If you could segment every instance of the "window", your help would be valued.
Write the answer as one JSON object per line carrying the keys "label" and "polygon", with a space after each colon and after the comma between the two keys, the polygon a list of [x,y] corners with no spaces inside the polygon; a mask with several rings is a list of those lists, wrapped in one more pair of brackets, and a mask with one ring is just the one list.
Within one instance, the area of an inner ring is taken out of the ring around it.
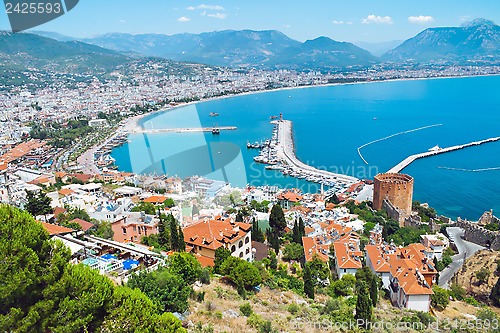
{"label": "window", "polygon": [[239,247],[240,249],[243,245],[243,241],[240,240],[239,243]]}
{"label": "window", "polygon": [[232,253],[235,252],[236,248],[234,244],[231,248],[231,251]]}
{"label": "window", "polygon": [[250,253],[250,249],[248,247],[245,252],[245,254],[249,254]]}
{"label": "window", "polygon": [[346,269],[343,269],[343,272],[346,273]]}
{"label": "window", "polygon": [[240,258],[243,258],[243,253],[242,251],[239,255]]}
{"label": "window", "polygon": [[137,231],[136,226],[133,226],[133,231],[136,232]]}
{"label": "window", "polygon": [[122,230],[123,234],[127,234],[127,229],[122,227]]}
{"label": "window", "polygon": [[137,236],[134,236],[134,241],[137,242]]}
{"label": "window", "polygon": [[245,240],[245,244],[249,243],[249,237],[247,236]]}

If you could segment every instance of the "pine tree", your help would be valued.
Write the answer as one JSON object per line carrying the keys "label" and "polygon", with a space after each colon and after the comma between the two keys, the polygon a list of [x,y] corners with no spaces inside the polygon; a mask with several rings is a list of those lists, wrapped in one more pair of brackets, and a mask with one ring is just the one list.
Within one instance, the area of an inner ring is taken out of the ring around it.
{"label": "pine tree", "polygon": [[276,251],[275,253],[272,249],[268,251],[268,257],[270,260],[270,268],[273,269],[277,269],[277,260]]}
{"label": "pine tree", "polygon": [[373,307],[371,299],[369,293],[368,286],[364,280],[356,280],[356,290],[357,298],[355,318],[358,322],[358,325],[366,329],[367,329],[370,322],[372,318]]}
{"label": "pine tree", "polygon": [[52,212],[51,204],[51,200],[46,194],[41,191],[32,191],[26,190],[26,196],[27,202],[25,207],[28,212],[35,217],[38,215],[44,215],[48,214]]}
{"label": "pine tree", "polygon": [[312,299],[314,299],[315,295],[314,287],[314,283],[312,280],[311,272],[309,267],[306,265],[304,266],[303,273],[304,291],[305,295]]}
{"label": "pine tree", "polygon": [[218,274],[220,274],[220,267],[225,260],[229,257],[231,256],[231,251],[221,246],[215,251],[214,266],[214,272]]}

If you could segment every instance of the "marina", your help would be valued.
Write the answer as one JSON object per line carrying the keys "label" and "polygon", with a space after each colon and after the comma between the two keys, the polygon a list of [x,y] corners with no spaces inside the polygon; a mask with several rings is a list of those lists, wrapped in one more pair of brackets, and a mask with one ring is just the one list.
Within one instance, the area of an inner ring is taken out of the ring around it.
{"label": "marina", "polygon": [[432,148],[427,152],[412,155],[408,157],[398,164],[389,170],[388,173],[398,173],[407,167],[416,160],[419,159],[445,153],[462,149],[474,146],[478,146],[486,143],[499,141],[500,137],[495,137],[483,140],[471,142],[466,144],[453,146],[445,148],[439,148],[439,145]]}
{"label": "marina", "polygon": [[[355,183],[360,181],[359,179],[349,176],[315,168],[302,162],[295,157],[294,145],[292,135],[292,122],[287,120],[283,120],[281,116],[280,119],[271,122],[274,126],[273,132],[271,140],[267,140],[264,144],[259,144],[260,154],[253,159],[259,163],[267,164],[266,169],[279,171],[284,174],[289,176],[330,187],[341,193],[347,187]],[[258,148],[256,147],[250,147],[247,145],[248,148]]]}

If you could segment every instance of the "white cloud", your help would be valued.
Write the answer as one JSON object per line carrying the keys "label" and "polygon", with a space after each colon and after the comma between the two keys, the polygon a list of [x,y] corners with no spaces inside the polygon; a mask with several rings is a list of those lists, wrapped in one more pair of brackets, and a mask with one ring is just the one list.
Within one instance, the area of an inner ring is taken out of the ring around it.
{"label": "white cloud", "polygon": [[364,17],[361,22],[364,24],[369,24],[373,23],[378,24],[393,24],[392,18],[389,16],[378,16],[371,14],[372,15],[368,15],[365,19]]}
{"label": "white cloud", "polygon": [[219,19],[225,19],[227,16],[227,14],[223,13],[216,13],[214,14],[207,14],[208,17],[211,17]]}
{"label": "white cloud", "polygon": [[413,24],[425,24],[430,23],[434,21],[434,18],[431,16],[425,16],[421,15],[419,16],[410,16],[408,17],[408,21]]}
{"label": "white cloud", "polygon": [[194,9],[203,10],[212,10],[219,11],[223,11],[226,9],[222,6],[218,5],[210,5],[202,4],[195,7],[194,6],[190,6],[185,9],[190,10],[196,10]]}
{"label": "white cloud", "polygon": [[179,18],[176,20],[179,22],[187,22],[191,21],[191,19],[187,17],[184,16]]}
{"label": "white cloud", "polygon": [[345,21],[341,20],[341,21],[334,20],[331,22],[335,25],[340,25],[345,24],[349,25],[354,23],[350,21]]}

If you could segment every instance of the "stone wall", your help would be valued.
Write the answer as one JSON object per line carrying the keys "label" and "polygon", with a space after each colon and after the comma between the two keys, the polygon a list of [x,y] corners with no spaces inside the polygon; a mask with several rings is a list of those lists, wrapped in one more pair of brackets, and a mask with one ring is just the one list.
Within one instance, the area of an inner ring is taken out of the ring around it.
{"label": "stone wall", "polygon": [[469,222],[469,221],[458,218],[456,224],[456,226],[461,228],[465,230],[464,239],[466,240],[489,248],[493,250],[500,250],[500,232],[491,231],[484,228],[477,223]]}

